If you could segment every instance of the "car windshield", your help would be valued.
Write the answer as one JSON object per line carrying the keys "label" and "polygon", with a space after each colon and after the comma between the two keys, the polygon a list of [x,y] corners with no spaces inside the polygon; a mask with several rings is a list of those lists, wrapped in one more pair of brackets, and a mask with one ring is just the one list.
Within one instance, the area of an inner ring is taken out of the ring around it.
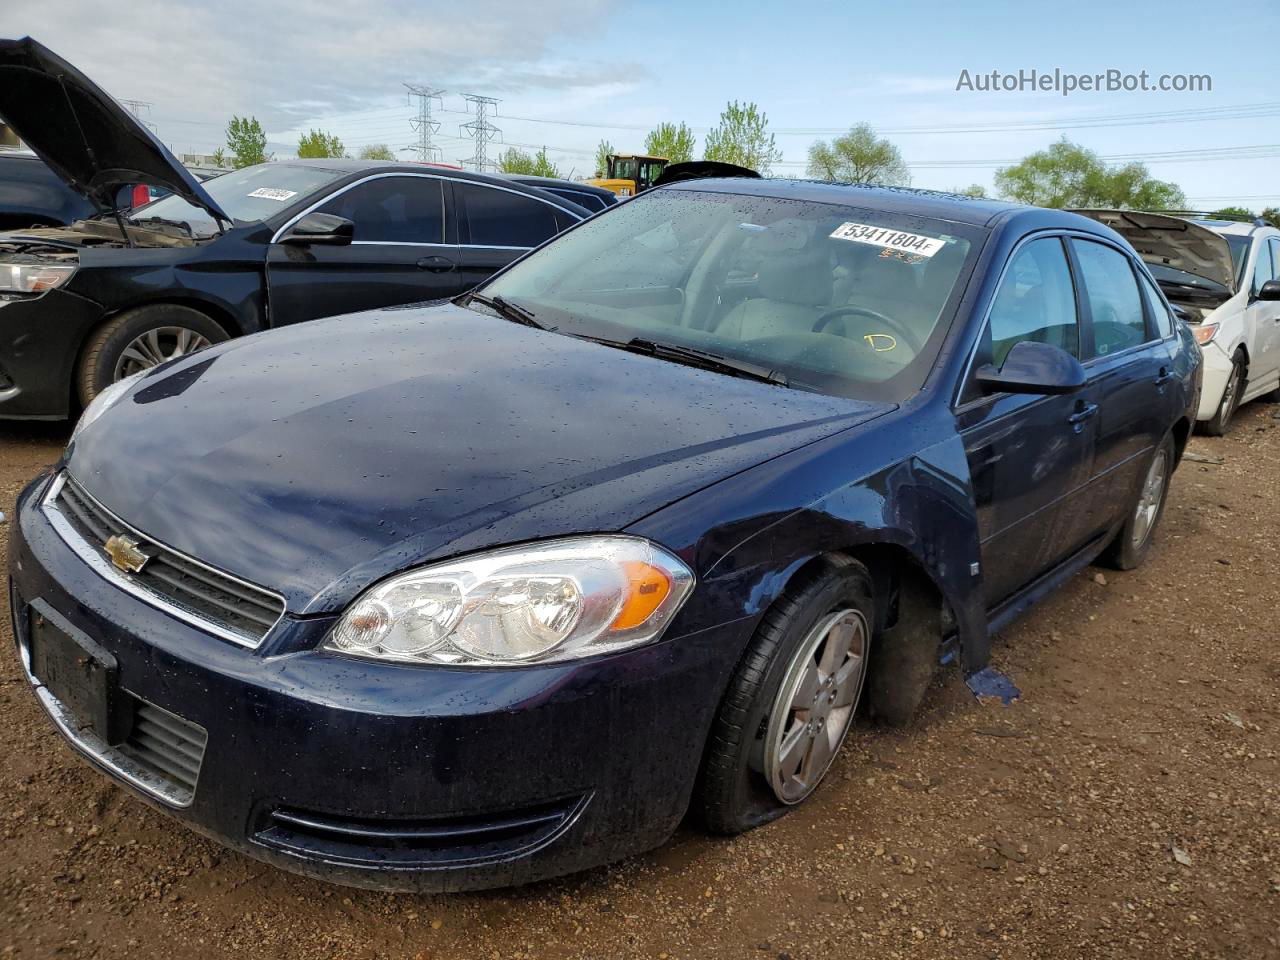
{"label": "car windshield", "polygon": [[535,252],[483,287],[481,293],[521,308],[542,324],[564,333],[626,344],[634,340],[697,350],[781,374],[792,387],[857,398],[901,400],[920,389],[929,372],[984,233],[976,227],[866,208],[771,197],[663,188],[614,207]]}
{"label": "car windshield", "polygon": [[[245,167],[205,181],[202,186],[226,213],[237,223],[257,222],[269,217],[342,175],[340,171],[311,166],[272,162]],[[217,225],[209,213],[176,195],[171,195],[133,210],[128,219],[143,223],[150,217],[186,224],[194,237],[210,236],[217,232]]]}

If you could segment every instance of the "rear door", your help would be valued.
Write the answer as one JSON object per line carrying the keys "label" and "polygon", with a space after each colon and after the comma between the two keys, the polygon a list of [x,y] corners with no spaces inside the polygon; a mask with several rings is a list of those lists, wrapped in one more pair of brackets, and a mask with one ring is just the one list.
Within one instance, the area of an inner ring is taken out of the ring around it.
{"label": "rear door", "polygon": [[377,175],[341,189],[308,211],[335,214],[354,222],[354,238],[352,244],[298,246],[276,242],[270,244],[267,259],[270,316],[273,327],[333,315],[452,296],[464,290],[458,266],[458,249],[446,234],[443,178],[413,174]]}
{"label": "rear door", "polygon": [[[970,385],[957,410],[957,422],[965,447],[974,488],[980,535],[984,598],[990,610],[1073,554],[1083,543],[1070,531],[1092,468],[1095,424],[1088,401],[1081,395],[1029,395],[1002,393],[984,396]],[[1045,236],[1023,243],[1010,258],[991,306],[973,368],[989,362],[998,368],[1014,344],[1023,341],[1050,343],[1080,357],[1081,333],[1072,278],[1061,236]]]}
{"label": "rear door", "polygon": [[453,180],[452,186],[459,236],[459,281],[463,289],[471,288],[517,258],[578,221],[578,217],[553,203],[524,193],[480,182]]}
{"label": "rear door", "polygon": [[1175,421],[1180,403],[1170,343],[1172,325],[1154,314],[1139,284],[1146,282],[1127,252],[1099,240],[1074,237],[1069,242],[1081,294],[1081,309],[1084,320],[1088,402],[1096,409],[1096,449],[1089,491],[1075,520],[1074,536],[1083,542],[1101,535],[1125,517],[1131,509],[1153,449]]}

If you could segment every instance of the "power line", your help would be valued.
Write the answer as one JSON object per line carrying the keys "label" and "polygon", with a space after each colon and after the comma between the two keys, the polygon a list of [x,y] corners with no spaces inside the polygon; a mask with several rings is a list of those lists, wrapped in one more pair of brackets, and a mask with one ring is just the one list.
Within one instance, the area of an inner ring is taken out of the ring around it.
{"label": "power line", "polygon": [[496,115],[498,99],[476,95],[464,95],[467,102],[472,105],[475,119],[459,127],[460,133],[471,137],[475,144],[473,156],[463,163],[471,163],[475,170],[482,171],[491,166],[487,158],[487,144],[502,134],[501,130],[487,120],[491,108]]}
{"label": "power line", "polygon": [[446,91],[406,82],[407,99],[418,97],[418,116],[410,119],[410,125],[418,134],[417,144],[413,144],[403,149],[416,150],[420,162],[427,162],[440,159],[440,151],[432,144],[432,136],[439,128],[439,122],[432,120],[432,100],[436,101],[443,107],[441,95]]}

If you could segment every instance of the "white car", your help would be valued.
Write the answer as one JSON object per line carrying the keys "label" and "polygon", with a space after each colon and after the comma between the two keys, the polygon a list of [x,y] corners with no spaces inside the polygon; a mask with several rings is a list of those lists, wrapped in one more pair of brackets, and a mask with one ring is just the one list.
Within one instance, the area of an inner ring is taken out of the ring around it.
{"label": "white car", "polygon": [[1191,326],[1204,355],[1204,379],[1197,424],[1202,432],[1216,436],[1224,435],[1239,404],[1263,397],[1280,401],[1280,230],[1259,221],[1250,223],[1216,219],[1189,219],[1137,211],[1077,210],[1119,231],[1141,255],[1165,294]]}

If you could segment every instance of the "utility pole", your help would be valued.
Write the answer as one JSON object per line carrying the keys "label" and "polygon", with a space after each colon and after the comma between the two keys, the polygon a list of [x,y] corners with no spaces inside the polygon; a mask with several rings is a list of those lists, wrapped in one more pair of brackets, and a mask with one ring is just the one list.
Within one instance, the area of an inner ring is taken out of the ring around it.
{"label": "utility pole", "polygon": [[404,83],[408,91],[407,98],[418,97],[418,117],[409,119],[411,126],[418,134],[417,143],[406,148],[417,152],[419,161],[424,163],[440,159],[440,150],[432,144],[431,136],[439,130],[439,122],[432,120],[432,100],[441,103],[440,97],[445,91],[441,89],[434,89],[423,85]]}
{"label": "utility pole", "polygon": [[496,165],[487,160],[487,144],[501,135],[501,130],[489,121],[490,109],[495,115],[498,99],[474,95],[464,95],[467,102],[471,105],[476,119],[460,126],[460,135],[473,137],[475,144],[474,153],[472,157],[462,162],[471,164],[479,172]]}

